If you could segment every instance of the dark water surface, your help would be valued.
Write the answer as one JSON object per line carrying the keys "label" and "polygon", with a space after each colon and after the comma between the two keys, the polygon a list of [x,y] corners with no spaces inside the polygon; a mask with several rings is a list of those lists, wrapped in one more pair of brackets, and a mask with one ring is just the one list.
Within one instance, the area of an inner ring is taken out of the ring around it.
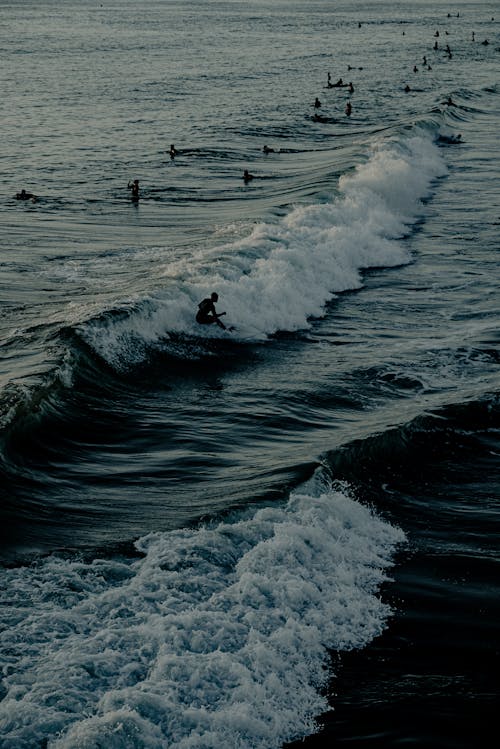
{"label": "dark water surface", "polygon": [[[4,103],[0,319],[1,623],[0,746],[4,749],[114,748],[245,749],[311,745],[485,747],[498,699],[498,541],[500,448],[498,303],[500,201],[498,148],[500,38],[494,3],[435,3],[225,2],[87,3],[67,2],[2,4]],[[233,333],[201,328],[194,320],[197,303],[215,289]],[[327,87],[327,73],[353,82],[354,90]],[[140,201],[132,203],[126,182],[140,179]],[[36,202],[15,200],[22,186],[37,195]],[[313,120],[315,96],[320,97],[322,122]],[[241,180],[245,167],[256,176],[248,185]]]}

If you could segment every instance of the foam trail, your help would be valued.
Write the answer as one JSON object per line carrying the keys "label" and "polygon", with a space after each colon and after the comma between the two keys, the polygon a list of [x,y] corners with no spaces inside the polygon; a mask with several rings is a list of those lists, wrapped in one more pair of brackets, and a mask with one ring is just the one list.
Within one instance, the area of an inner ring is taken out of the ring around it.
{"label": "foam trail", "polygon": [[[370,267],[387,267],[410,262],[409,250],[401,240],[422,210],[421,199],[429,194],[433,180],[446,172],[444,162],[430,135],[420,131],[402,142],[390,141],[379,143],[367,161],[339,180],[338,193],[330,202],[296,207],[283,219],[273,224],[261,223],[245,238],[202,253],[169,266],[169,287],[162,296],[145,301],[128,316],[92,321],[81,328],[82,335],[98,353],[115,366],[132,364],[144,358],[147,348],[165,336],[166,331],[200,335],[200,327],[193,321],[197,302],[214,289],[218,291],[221,304],[243,338],[261,339],[279,330],[296,330],[308,327],[308,318],[323,315],[325,303],[333,298],[336,292],[359,288],[362,283],[360,270]],[[220,330],[203,329],[203,335],[220,336]]]}
{"label": "foam trail", "polygon": [[403,534],[341,491],[325,487],[316,492],[306,485],[285,504],[237,514],[230,520],[192,530],[151,534],[136,542],[144,557],[133,562],[99,558],[90,563],[53,556],[35,566],[5,571],[4,615],[9,624],[2,639],[3,697],[0,707],[3,749],[32,749],[47,740],[48,749],[138,749],[208,749],[271,749],[294,737],[315,731],[314,717],[328,706],[320,691],[327,678],[328,649],[345,650],[362,647],[383,629],[389,610],[377,595],[396,545],[404,540]]}

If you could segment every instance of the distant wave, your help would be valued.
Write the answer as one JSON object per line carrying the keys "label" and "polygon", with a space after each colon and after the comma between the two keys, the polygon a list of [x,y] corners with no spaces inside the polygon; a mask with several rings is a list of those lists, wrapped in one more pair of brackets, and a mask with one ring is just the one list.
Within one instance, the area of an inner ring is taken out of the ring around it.
{"label": "distant wave", "polygon": [[402,475],[408,477],[414,471],[420,477],[424,466],[428,466],[431,461],[445,465],[445,452],[454,450],[453,445],[457,442],[468,443],[468,450],[483,452],[483,446],[467,438],[496,431],[500,428],[500,393],[490,393],[477,400],[449,405],[420,415],[408,423],[348,444],[325,454],[324,463],[332,479],[349,481],[359,486],[367,482],[376,484],[379,477]]}

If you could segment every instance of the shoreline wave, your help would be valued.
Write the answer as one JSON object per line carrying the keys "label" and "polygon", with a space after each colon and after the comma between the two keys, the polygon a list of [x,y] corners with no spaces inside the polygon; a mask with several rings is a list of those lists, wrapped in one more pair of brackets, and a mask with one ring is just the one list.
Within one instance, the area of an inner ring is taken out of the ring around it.
{"label": "shoreline wave", "polygon": [[328,650],[348,650],[362,647],[381,631],[390,612],[378,595],[396,547],[404,542],[404,534],[343,493],[317,481],[296,490],[287,504],[238,513],[224,522],[172,533],[152,533],[136,542],[140,560],[96,559],[90,563],[53,556],[28,567],[5,570],[10,634],[3,640],[3,660],[6,666],[2,687],[3,749],[29,747],[44,737],[53,749],[105,741],[107,746],[133,745],[138,736],[150,747],[168,744],[179,748],[216,742],[219,747],[279,747],[282,742],[315,730],[314,717],[327,707],[321,689],[330,675]]}

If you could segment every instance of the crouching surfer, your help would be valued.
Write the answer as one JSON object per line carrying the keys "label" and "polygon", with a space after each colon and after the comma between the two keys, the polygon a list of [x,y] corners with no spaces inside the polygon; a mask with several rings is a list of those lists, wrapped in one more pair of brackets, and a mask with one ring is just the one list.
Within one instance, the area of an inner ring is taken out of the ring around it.
{"label": "crouching surfer", "polygon": [[215,307],[215,304],[218,300],[218,294],[214,291],[209,298],[206,298],[201,301],[198,306],[198,311],[196,315],[196,321],[200,324],[216,324],[222,329],[226,330],[226,327],[219,318],[227,313],[224,312],[217,314]]}

